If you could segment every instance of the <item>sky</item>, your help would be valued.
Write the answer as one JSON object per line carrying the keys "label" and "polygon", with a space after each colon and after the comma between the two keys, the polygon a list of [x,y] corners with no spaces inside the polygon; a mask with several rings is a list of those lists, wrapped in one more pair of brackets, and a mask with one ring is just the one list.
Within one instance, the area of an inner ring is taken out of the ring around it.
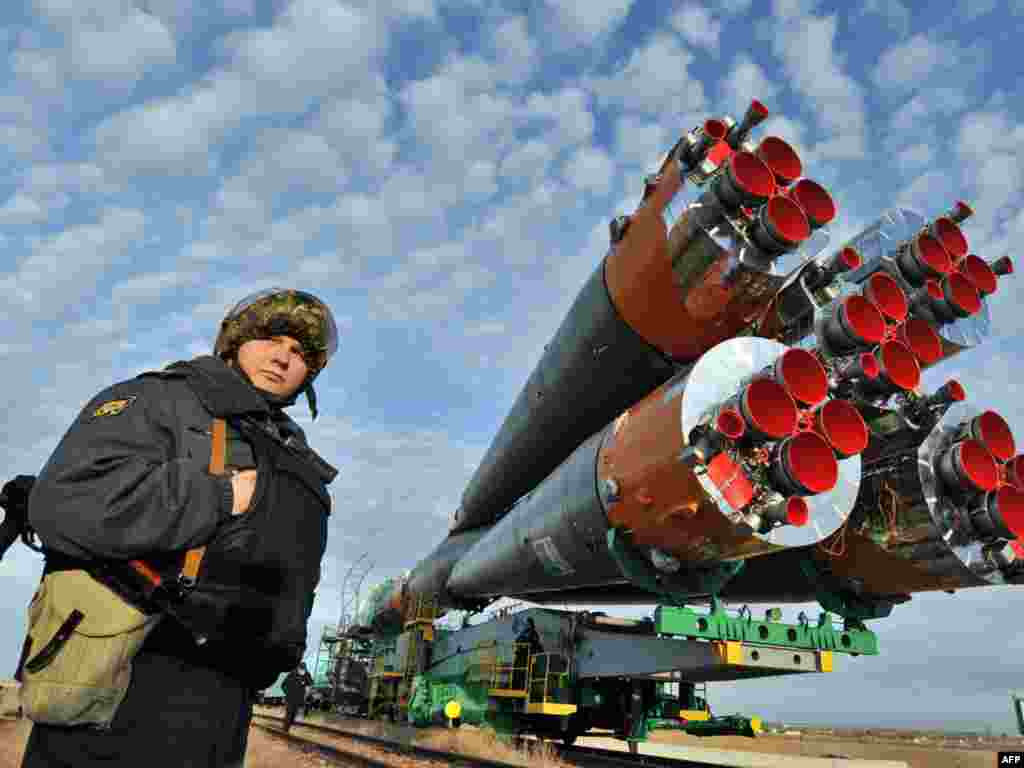
{"label": "sky", "polygon": [[[338,468],[328,549],[310,627],[311,660],[322,628],[338,621],[343,575],[363,553],[374,564],[366,585],[410,568],[442,539],[466,483],[578,290],[607,251],[607,220],[635,208],[644,178],[683,132],[709,116],[741,112],[756,97],[773,112],[759,135],[779,135],[799,149],[807,175],[830,187],[840,209],[830,237],[836,247],[895,204],[935,215],[962,197],[977,211],[964,227],[973,251],[987,259],[1018,253],[1024,230],[1024,74],[1016,45],[1024,16],[1022,0],[812,2],[801,0],[645,3],[638,0],[501,0],[21,0],[0,6],[0,318],[0,414],[0,464],[8,475],[37,473],[85,402],[111,383],[211,350],[217,325],[231,304],[254,290],[278,284],[313,291],[333,307],[342,333],[339,353],[317,382],[321,416],[313,423],[303,402],[290,410],[319,452]],[[872,626],[879,634],[882,656],[839,661],[831,675],[712,686],[715,710],[841,724],[971,724],[1011,730],[1008,688],[1024,686],[1024,589],[1001,588],[919,596]],[[974,403],[999,410],[1024,439],[1020,289],[1006,279],[990,303],[997,330],[984,346],[967,351],[925,378],[931,388],[957,376]],[[0,564],[0,666],[14,669],[42,560],[19,544]]]}

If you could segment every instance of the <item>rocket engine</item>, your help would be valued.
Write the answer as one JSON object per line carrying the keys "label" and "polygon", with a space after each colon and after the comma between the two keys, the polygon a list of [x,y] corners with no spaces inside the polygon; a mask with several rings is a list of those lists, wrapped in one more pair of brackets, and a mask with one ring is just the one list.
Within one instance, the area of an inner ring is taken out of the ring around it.
{"label": "rocket engine", "polygon": [[[915,591],[1024,582],[1024,464],[1007,423],[993,411],[973,412],[956,380],[927,396],[919,390],[921,372],[985,340],[990,330],[989,300],[1014,269],[1008,256],[989,262],[972,253],[960,226],[973,212],[964,201],[932,219],[901,207],[889,211],[849,241],[829,249],[829,227],[838,209],[828,190],[805,175],[799,154],[779,136],[750,137],[769,112],[755,100],[739,122],[728,116],[709,119],[682,136],[650,178],[634,213],[611,220],[608,251],[582,289],[538,362],[462,496],[447,539],[380,599],[380,615],[367,623],[393,625],[400,604],[419,594],[436,597],[442,607],[477,607],[502,596],[561,602],[643,602],[700,600],[718,596],[755,602],[815,599],[853,619],[880,616]],[[675,202],[687,183],[698,191],[687,204]]]}

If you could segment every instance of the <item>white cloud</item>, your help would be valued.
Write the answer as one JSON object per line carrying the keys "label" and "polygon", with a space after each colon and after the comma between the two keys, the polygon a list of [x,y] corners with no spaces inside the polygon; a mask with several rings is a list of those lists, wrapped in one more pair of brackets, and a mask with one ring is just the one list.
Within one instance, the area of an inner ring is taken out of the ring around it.
{"label": "white cloud", "polygon": [[768,79],[762,68],[745,53],[739,53],[734,60],[732,68],[721,84],[723,107],[735,113],[738,120],[754,98],[770,105],[776,99],[778,87]]}
{"label": "white cloud", "polygon": [[[975,19],[993,12],[998,5],[997,0],[958,0],[957,7],[957,13],[961,14],[968,19]],[[1010,0],[1011,8],[1014,0]]]}
{"label": "white cloud", "polygon": [[535,70],[540,57],[537,45],[529,34],[527,17],[519,16],[506,19],[492,28],[488,41],[493,56],[502,74],[502,81],[518,83],[528,79]]}
{"label": "white cloud", "polygon": [[928,165],[932,163],[934,159],[934,150],[930,144],[920,143],[908,147],[900,151],[897,157],[897,163],[904,172],[915,170]]}
{"label": "white cloud", "polygon": [[676,112],[692,112],[702,109],[705,104],[703,85],[699,80],[691,79],[687,71],[693,60],[693,55],[672,38],[665,35],[656,35],[646,46],[633,52],[623,66],[616,66],[610,75],[593,79],[590,84],[593,90],[604,105],[619,107],[626,110],[655,114],[665,118],[667,104],[670,115]]}
{"label": "white cloud", "polygon": [[906,41],[890,48],[883,52],[873,73],[873,80],[880,87],[907,87],[925,79],[939,64],[944,55],[944,48],[924,34],[918,34]]}
{"label": "white cloud", "polygon": [[573,38],[590,44],[613,31],[625,19],[634,0],[545,0],[546,4],[554,10],[564,32]]}
{"label": "white cloud", "polygon": [[501,177],[504,182],[514,184],[518,181],[524,181],[531,185],[539,183],[546,174],[553,160],[554,154],[552,147],[546,142],[538,140],[530,140],[515,148],[501,160]]}
{"label": "white cloud", "polygon": [[821,159],[852,159],[862,157],[865,145],[866,118],[863,89],[855,79],[846,73],[842,60],[835,50],[837,20],[835,16],[820,16],[809,13],[798,3],[775,0],[773,6],[775,19],[770,35],[774,53],[782,60],[784,70],[794,90],[801,94],[814,112],[825,139],[814,150]]}
{"label": "white cloud", "polygon": [[930,79],[938,80],[941,75],[941,87],[955,86],[958,81],[974,77],[986,64],[989,57],[982,46],[965,47],[953,40],[934,39],[924,34],[919,34],[882,52],[871,79],[882,89],[920,89]]}
{"label": "white cloud", "polygon": [[169,31],[159,18],[135,7],[126,0],[68,2],[64,0],[35,0],[36,9],[64,35],[65,43],[59,48],[67,77],[100,81],[111,87],[130,87],[152,69],[175,62],[175,43]]}
{"label": "white cloud", "polygon": [[881,17],[896,32],[902,35],[908,29],[910,22],[910,13],[906,5],[898,0],[865,0],[860,10],[859,16],[872,15]]}
{"label": "white cloud", "polygon": [[557,149],[590,140],[595,128],[595,119],[590,109],[588,95],[582,90],[575,87],[568,87],[552,93],[533,93],[527,101],[525,117],[531,120],[541,120],[554,121],[555,129],[543,138],[550,143]]}
{"label": "white cloud", "polygon": [[935,116],[950,115],[963,109],[966,105],[966,94],[962,88],[944,87],[929,89],[916,95],[904,105],[894,112],[890,120],[890,140],[900,141],[920,139],[923,135],[930,137],[934,132]]}
{"label": "white cloud", "polygon": [[257,101],[262,112],[291,112],[303,110],[311,101],[373,79],[365,76],[375,57],[383,48],[388,37],[376,17],[332,0],[294,0],[269,28],[249,29],[231,34],[224,40],[223,47],[229,58],[232,71],[245,82],[251,98]]}
{"label": "white cloud", "polygon": [[721,24],[705,7],[691,2],[687,2],[677,10],[670,20],[671,26],[688,42],[692,45],[705,48],[717,57],[720,42]]}
{"label": "white cloud", "polygon": [[0,208],[0,220],[8,224],[22,224],[31,223],[42,220],[46,215],[43,207],[38,202],[21,191],[16,191]]}
{"label": "white cloud", "polygon": [[88,295],[101,279],[106,269],[120,263],[141,240],[145,229],[145,217],[139,210],[111,208],[105,210],[99,222],[70,227],[40,242],[21,265],[13,279],[12,291],[33,314],[43,312],[52,315],[58,314],[79,298]]}
{"label": "white cloud", "polygon": [[337,98],[374,97],[382,89],[379,75],[368,74],[373,58],[383,49],[387,36],[375,17],[330,0],[296,0],[267,27],[243,30],[229,34],[219,45],[227,65],[174,96],[139,104],[107,118],[95,129],[94,138],[105,166],[120,173],[203,174],[214,171],[218,161],[217,146],[247,115],[283,115],[305,110],[315,99],[330,102]]}
{"label": "white cloud", "polygon": [[566,163],[564,174],[566,180],[578,189],[589,191],[597,195],[606,195],[610,190],[615,172],[615,164],[605,151],[599,148],[580,147]]}
{"label": "white cloud", "polygon": [[617,120],[615,130],[615,158],[618,163],[628,166],[638,166],[646,170],[656,171],[668,151],[679,137],[671,137],[663,122],[657,121],[648,121],[632,116],[624,115]]}
{"label": "white cloud", "polygon": [[147,102],[114,114],[101,122],[93,132],[98,156],[106,169],[127,175],[140,173],[203,174],[216,166],[215,147],[237,123],[242,107],[242,82],[235,77],[222,76],[189,88],[179,96]]}

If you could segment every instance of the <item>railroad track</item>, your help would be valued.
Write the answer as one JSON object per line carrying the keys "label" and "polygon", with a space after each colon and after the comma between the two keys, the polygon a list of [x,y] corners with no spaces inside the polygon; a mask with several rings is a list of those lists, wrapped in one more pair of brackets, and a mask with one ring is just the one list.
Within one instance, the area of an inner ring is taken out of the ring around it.
{"label": "railroad track", "polygon": [[[513,764],[406,744],[396,741],[344,730],[336,727],[296,720],[292,727],[306,728],[406,756],[438,761],[454,766],[462,765],[483,768],[522,768]],[[598,748],[579,746],[568,747],[554,743],[550,744],[562,759],[582,766],[608,768],[636,768],[642,766],[665,768],[711,768],[711,763],[646,755],[634,755]],[[312,749],[331,759],[351,761],[367,768],[390,768],[388,764],[357,753],[352,753],[336,747],[319,744],[292,733],[286,734],[279,728],[284,718],[254,713],[253,724],[276,737],[284,739],[305,749]],[[716,762],[714,768],[728,768]],[[257,719],[269,722],[256,722]]]}

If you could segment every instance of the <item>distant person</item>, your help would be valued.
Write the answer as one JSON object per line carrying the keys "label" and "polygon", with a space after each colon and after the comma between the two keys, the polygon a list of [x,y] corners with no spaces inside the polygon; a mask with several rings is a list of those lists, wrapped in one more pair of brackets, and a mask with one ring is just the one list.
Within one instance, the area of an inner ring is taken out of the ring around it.
{"label": "distant person", "polygon": [[543,647],[533,619],[527,618],[525,626],[516,637],[515,642],[513,689],[518,690],[525,690],[528,683],[527,676],[530,656],[543,652]]}
{"label": "distant person", "polygon": [[[255,695],[298,664],[306,650],[307,628],[326,544],[330,499],[326,488],[338,472],[308,447],[303,431],[284,411],[304,392],[316,418],[314,382],[337,349],[337,329],[329,308],[313,295],[295,290],[270,289],[251,295],[235,306],[221,323],[212,356],[202,356],[113,385],[88,401],[40,473],[29,500],[29,522],[43,543],[46,560],[42,582],[29,610],[29,642],[19,665],[23,670],[22,704],[33,723],[22,768],[242,768]],[[191,616],[165,614],[169,601],[141,612],[130,599],[145,592],[116,592],[99,582],[105,573],[132,574],[129,561],[145,561],[171,585],[184,584]]]}
{"label": "distant person", "polygon": [[299,709],[303,708],[303,716],[308,715],[308,706],[306,702],[307,689],[313,682],[303,662],[298,667],[288,674],[282,684],[286,697],[286,711],[284,725],[285,732],[289,731],[297,715]]}

